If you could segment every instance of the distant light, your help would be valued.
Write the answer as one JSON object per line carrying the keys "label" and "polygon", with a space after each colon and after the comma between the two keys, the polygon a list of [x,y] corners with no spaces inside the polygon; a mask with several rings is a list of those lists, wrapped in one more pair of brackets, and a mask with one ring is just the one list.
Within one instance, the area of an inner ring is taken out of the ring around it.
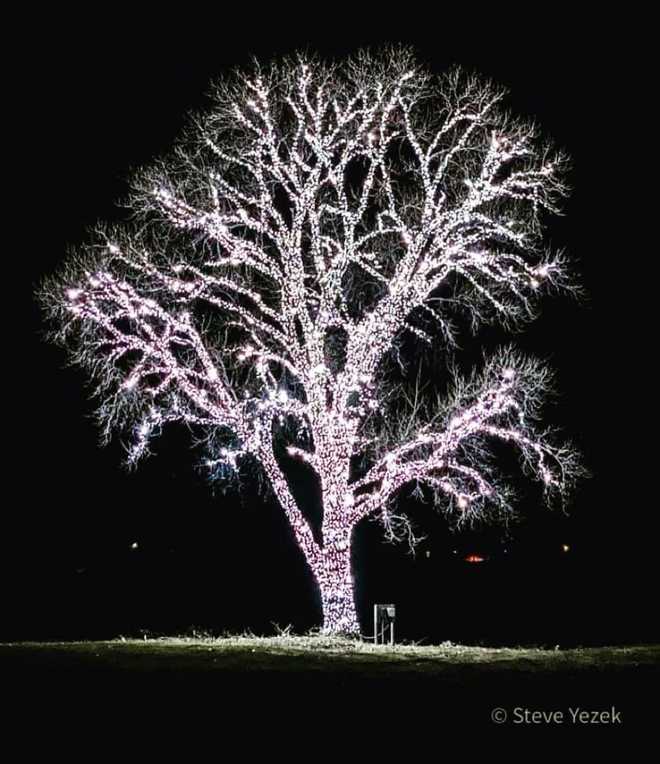
{"label": "distant light", "polygon": [[133,542],[130,546],[131,550],[137,550],[139,547],[138,542]]}
{"label": "distant light", "polygon": [[485,561],[484,557],[477,554],[470,554],[465,557],[465,561],[471,563],[480,563]]}
{"label": "distant light", "polygon": [[561,548],[564,553],[566,553],[570,551],[570,547],[569,545],[564,543],[565,544],[562,544]]}

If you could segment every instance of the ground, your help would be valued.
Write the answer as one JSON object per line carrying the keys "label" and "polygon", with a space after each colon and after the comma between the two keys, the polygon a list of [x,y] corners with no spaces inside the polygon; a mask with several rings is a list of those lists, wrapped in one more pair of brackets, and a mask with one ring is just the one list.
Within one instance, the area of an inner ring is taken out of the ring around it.
{"label": "ground", "polygon": [[504,709],[510,726],[537,711],[562,711],[563,724],[573,724],[571,710],[578,708],[592,712],[618,712],[613,721],[632,728],[651,722],[655,708],[649,703],[659,678],[660,645],[567,649],[493,648],[450,645],[431,646],[415,645],[379,646],[342,639],[283,636],[279,637],[179,638],[66,643],[21,643],[0,645],[0,668],[4,681],[13,680],[14,696],[31,702],[69,704],[72,710],[80,710],[89,704],[115,704],[119,696],[126,709],[138,701],[143,708],[163,705],[211,710],[228,725],[234,717],[244,717],[247,703],[253,723],[259,713],[275,716],[294,711],[301,719],[341,708],[342,712],[377,713],[395,709],[398,718],[467,724],[472,728],[492,724],[493,709]]}

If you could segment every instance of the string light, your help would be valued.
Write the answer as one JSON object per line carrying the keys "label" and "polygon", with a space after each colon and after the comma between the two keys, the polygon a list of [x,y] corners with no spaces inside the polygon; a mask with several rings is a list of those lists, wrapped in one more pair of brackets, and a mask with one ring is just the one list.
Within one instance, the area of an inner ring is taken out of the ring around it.
{"label": "string light", "polygon": [[[507,351],[492,359],[478,381],[462,386],[445,416],[431,416],[391,441],[384,432],[368,437],[366,424],[377,420],[390,391],[375,383],[376,372],[403,329],[421,341],[434,341],[428,331],[414,324],[416,311],[426,310],[446,332],[450,325],[431,298],[451,278],[469,288],[468,306],[476,321],[486,305],[507,321],[533,314],[533,299],[543,283],[560,283],[563,265],[559,256],[539,264],[535,238],[540,210],[554,212],[565,190],[557,171],[562,163],[535,146],[532,130],[514,124],[497,111],[501,96],[487,85],[453,80],[437,103],[448,121],[432,134],[419,109],[428,97],[418,86],[416,67],[399,74],[376,62],[358,87],[354,77],[337,76],[329,98],[330,69],[319,63],[292,64],[273,72],[274,87],[257,77],[223,96],[232,134],[241,133],[239,144],[218,137],[213,115],[204,125],[203,159],[195,148],[186,156],[210,186],[207,199],[164,163],[145,185],[141,211],[163,228],[164,237],[149,240],[146,226],[119,231],[96,271],[65,279],[56,297],[66,310],[66,328],[83,327],[81,359],[97,371],[105,359],[108,389],[119,379],[120,395],[104,404],[109,426],[124,394],[137,414],[128,461],[137,462],[166,423],[181,422],[206,430],[208,444],[231,441],[231,447],[211,445],[204,464],[214,480],[234,476],[247,456],[261,462],[320,588],[324,631],[358,633],[350,544],[355,526],[363,517],[380,516],[388,537],[415,539],[409,521],[391,509],[399,491],[408,484],[427,485],[461,518],[478,516],[488,503],[505,506],[505,497],[482,460],[485,441],[500,440],[519,448],[548,491],[565,487],[577,470],[571,450],[549,445],[532,427],[545,370]],[[321,487],[323,514],[319,541],[294,497],[275,454],[277,437],[285,439],[286,452],[315,473]],[[333,364],[326,342],[337,328],[346,334],[342,365]],[[371,303],[353,301],[360,278],[382,290]],[[176,240],[176,263],[165,266],[162,249],[166,240]],[[218,333],[205,318],[211,310],[227,331]],[[368,463],[360,474],[350,465],[362,455]],[[360,180],[350,175],[356,161],[365,169]],[[282,425],[294,422],[293,436]],[[209,245],[200,256],[199,240]]]}

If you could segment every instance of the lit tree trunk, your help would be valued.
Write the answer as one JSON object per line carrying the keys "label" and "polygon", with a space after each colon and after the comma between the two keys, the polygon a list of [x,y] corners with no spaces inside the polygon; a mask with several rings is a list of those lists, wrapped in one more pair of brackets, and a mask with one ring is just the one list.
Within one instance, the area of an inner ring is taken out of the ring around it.
{"label": "lit tree trunk", "polygon": [[336,634],[359,635],[360,629],[354,601],[353,578],[351,572],[351,548],[350,543],[351,529],[337,535],[324,546],[319,561],[311,566],[319,587],[321,596],[323,619],[322,631],[327,634]]}

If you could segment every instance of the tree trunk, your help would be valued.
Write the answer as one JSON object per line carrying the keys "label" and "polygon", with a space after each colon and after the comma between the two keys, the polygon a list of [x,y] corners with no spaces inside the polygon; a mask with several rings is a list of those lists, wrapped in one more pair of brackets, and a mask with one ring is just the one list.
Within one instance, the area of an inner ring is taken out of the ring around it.
{"label": "tree trunk", "polygon": [[361,634],[354,601],[353,580],[351,573],[351,560],[350,537],[346,537],[325,546],[322,551],[322,560],[314,568],[314,573],[320,589],[323,615],[322,633],[327,634],[340,634],[354,636]]}

